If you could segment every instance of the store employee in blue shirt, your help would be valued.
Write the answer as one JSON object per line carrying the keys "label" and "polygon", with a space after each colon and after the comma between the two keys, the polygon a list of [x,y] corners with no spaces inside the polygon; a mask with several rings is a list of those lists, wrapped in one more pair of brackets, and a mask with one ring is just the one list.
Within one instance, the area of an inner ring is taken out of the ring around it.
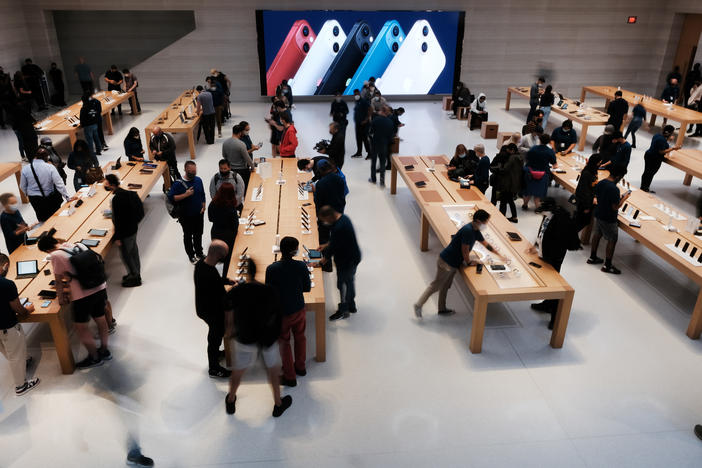
{"label": "store employee in blue shirt", "polygon": [[670,147],[668,142],[672,137],[675,130],[672,125],[666,125],[660,134],[656,134],[652,139],[650,148],[645,153],[644,158],[645,166],[644,171],[641,177],[641,189],[647,192],[656,193],[649,189],[653,178],[660,168],[663,161],[668,154],[673,151],[679,150],[681,146]]}
{"label": "store employee in blue shirt", "polygon": [[185,177],[174,182],[168,194],[171,201],[177,206],[178,214],[178,220],[183,230],[183,240],[185,250],[191,262],[195,264],[199,260],[204,258],[202,242],[204,219],[203,215],[206,208],[206,199],[202,180],[196,176],[197,172],[196,164],[192,161],[187,161],[184,166]]}
{"label": "store employee in blue shirt", "polygon": [[445,249],[441,252],[437,262],[437,271],[434,279],[414,305],[415,314],[417,318],[422,318],[422,307],[433,293],[439,291],[438,314],[445,316],[453,315],[455,311],[446,308],[446,297],[454,276],[458,269],[463,263],[470,264],[469,255],[476,241],[480,242],[491,252],[501,259],[506,260],[503,256],[497,253],[492,245],[485,241],[482,233],[487,227],[487,223],[490,217],[487,211],[480,209],[474,213],[472,221],[459,229]]}
{"label": "store employee in blue shirt", "polygon": [[577,141],[577,134],[573,127],[572,121],[568,119],[564,121],[561,127],[555,129],[552,133],[551,138],[551,142],[554,152],[563,156],[569,154],[574,148]]}
{"label": "store employee in blue shirt", "polygon": [[621,174],[624,175],[627,173],[628,165],[630,161],[632,147],[623,136],[622,131],[615,131],[612,135],[612,143],[616,148],[610,160],[600,167],[602,169],[610,169],[616,166]]}

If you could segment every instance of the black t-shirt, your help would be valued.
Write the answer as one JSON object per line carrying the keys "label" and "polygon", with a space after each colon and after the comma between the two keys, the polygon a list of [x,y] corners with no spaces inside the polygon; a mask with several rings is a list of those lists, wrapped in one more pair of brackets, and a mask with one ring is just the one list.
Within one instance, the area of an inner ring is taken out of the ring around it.
{"label": "black t-shirt", "polygon": [[9,280],[4,277],[0,277],[0,329],[8,329],[14,327],[18,322],[16,314],[9,304],[11,302],[18,298],[18,292],[16,286],[13,281]]}
{"label": "black t-shirt", "polygon": [[357,240],[354,228],[350,220],[347,216],[343,215],[330,227],[330,240],[328,246],[323,253],[326,258],[333,258],[336,265],[343,268],[359,264],[361,260],[361,252]]}
{"label": "black t-shirt", "polygon": [[235,341],[245,344],[257,344],[263,347],[269,347],[276,342],[280,334],[282,318],[282,311],[277,293],[272,287],[256,282],[250,282],[233,287],[227,294],[227,301],[233,311]]}
{"label": "black t-shirt", "polygon": [[8,251],[8,253],[12,253],[15,249],[24,243],[25,233],[16,235],[15,232],[21,224],[26,224],[20,212],[8,213],[4,211],[0,214],[0,226],[2,229],[5,239]]}
{"label": "black t-shirt", "polygon": [[[117,70],[113,71],[109,70],[105,72],[105,78],[118,82],[123,81],[123,77],[121,73]],[[108,82],[108,90],[117,90],[121,89],[121,83],[117,85]]]}
{"label": "black t-shirt", "polygon": [[284,316],[291,315],[298,312],[303,309],[305,305],[303,293],[310,291],[311,287],[309,272],[305,263],[301,261],[289,259],[283,259],[268,266],[266,270],[265,280],[266,284],[274,288],[278,292]]}
{"label": "black t-shirt", "polygon": [[224,281],[215,267],[209,265],[202,260],[196,264],[194,272],[196,314],[200,317],[206,320],[221,317],[223,317],[225,306],[225,288]]}
{"label": "black t-shirt", "polygon": [[599,182],[595,187],[594,191],[598,202],[595,208],[595,217],[607,223],[613,223],[617,222],[618,208],[614,208],[620,202],[620,193],[619,189],[615,183],[606,179]]}

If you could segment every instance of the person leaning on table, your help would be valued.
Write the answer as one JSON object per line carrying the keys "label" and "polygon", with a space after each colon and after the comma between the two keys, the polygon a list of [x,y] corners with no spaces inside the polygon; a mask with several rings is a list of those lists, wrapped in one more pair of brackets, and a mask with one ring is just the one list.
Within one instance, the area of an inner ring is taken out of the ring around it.
{"label": "person leaning on table", "polygon": [[32,158],[30,163],[22,168],[20,182],[20,188],[24,193],[28,195],[30,202],[36,214],[38,221],[42,222],[47,220],[50,216],[60,208],[64,199],[68,201],[72,199],[68,194],[65,186],[56,168],[47,162],[48,153],[45,149],[41,148],[37,152],[36,156]]}
{"label": "person leaning on table", "polygon": [[27,360],[27,350],[25,334],[19,320],[35,310],[31,303],[24,307],[20,302],[17,288],[14,282],[6,278],[10,263],[8,256],[0,253],[0,351],[8,361],[10,365],[15,387],[15,394],[20,397],[31,390],[39,384],[40,378],[27,380],[26,375],[27,368],[31,361],[31,357]]}
{"label": "person leaning on table", "polygon": [[505,257],[496,252],[495,248],[485,240],[482,233],[486,229],[490,215],[487,211],[480,209],[474,213],[472,221],[459,229],[450,242],[441,252],[437,261],[437,269],[435,277],[414,305],[414,311],[417,318],[422,318],[422,307],[431,295],[438,291],[439,293],[438,314],[442,316],[454,315],[455,311],[446,308],[446,297],[453,280],[455,274],[463,264],[470,265],[475,264],[470,258],[470,254],[476,241],[481,243],[488,251],[505,261]]}
{"label": "person leaning on table", "polygon": [[551,145],[554,151],[555,152],[563,156],[567,155],[574,149],[577,142],[577,134],[573,127],[572,120],[568,119],[563,122],[562,126],[554,130],[551,135]]}
{"label": "person leaning on table", "polygon": [[657,134],[652,138],[650,148],[645,152],[644,157],[645,166],[644,171],[641,177],[641,190],[647,192],[654,193],[656,192],[649,189],[653,178],[660,168],[663,161],[668,154],[673,151],[679,150],[681,146],[670,147],[668,141],[672,139],[675,130],[672,125],[666,125],[660,134]]}

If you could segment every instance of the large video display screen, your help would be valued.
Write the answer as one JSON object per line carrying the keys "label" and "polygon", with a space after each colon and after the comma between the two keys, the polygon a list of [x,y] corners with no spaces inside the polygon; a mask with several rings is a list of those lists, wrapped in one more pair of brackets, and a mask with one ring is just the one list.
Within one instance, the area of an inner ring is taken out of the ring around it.
{"label": "large video display screen", "polygon": [[332,95],[339,91],[345,95],[350,95],[371,77],[375,77],[377,87],[385,95],[404,95],[450,94],[459,73],[465,17],[464,12],[428,11],[332,11],[328,10],[286,11],[257,10],[258,45],[262,95],[272,96],[282,80],[287,79],[295,96]]}

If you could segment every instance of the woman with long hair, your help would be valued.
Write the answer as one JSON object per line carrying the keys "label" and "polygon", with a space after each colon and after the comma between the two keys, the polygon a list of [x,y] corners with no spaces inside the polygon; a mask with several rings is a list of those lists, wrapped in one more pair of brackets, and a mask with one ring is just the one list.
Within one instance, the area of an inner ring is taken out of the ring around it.
{"label": "woman with long hair", "polygon": [[139,129],[135,127],[131,127],[124,141],[124,145],[125,155],[128,157],[129,161],[136,161],[140,162],[144,161],[144,151],[140,135]]}
{"label": "woman with long hair", "polygon": [[232,251],[239,224],[239,217],[237,211],[238,203],[234,186],[228,183],[223,183],[218,189],[208,207],[208,220],[212,222],[211,235],[211,239],[219,239],[225,242],[229,248],[229,252],[224,261],[223,272],[223,276],[226,277],[232,255]]}
{"label": "woman with long hair", "polygon": [[86,184],[86,177],[89,169],[96,167],[99,167],[99,163],[95,155],[91,153],[90,148],[85,140],[80,139],[74,144],[73,151],[69,154],[67,164],[68,168],[74,170],[73,184],[76,191],[80,189],[82,185]]}

